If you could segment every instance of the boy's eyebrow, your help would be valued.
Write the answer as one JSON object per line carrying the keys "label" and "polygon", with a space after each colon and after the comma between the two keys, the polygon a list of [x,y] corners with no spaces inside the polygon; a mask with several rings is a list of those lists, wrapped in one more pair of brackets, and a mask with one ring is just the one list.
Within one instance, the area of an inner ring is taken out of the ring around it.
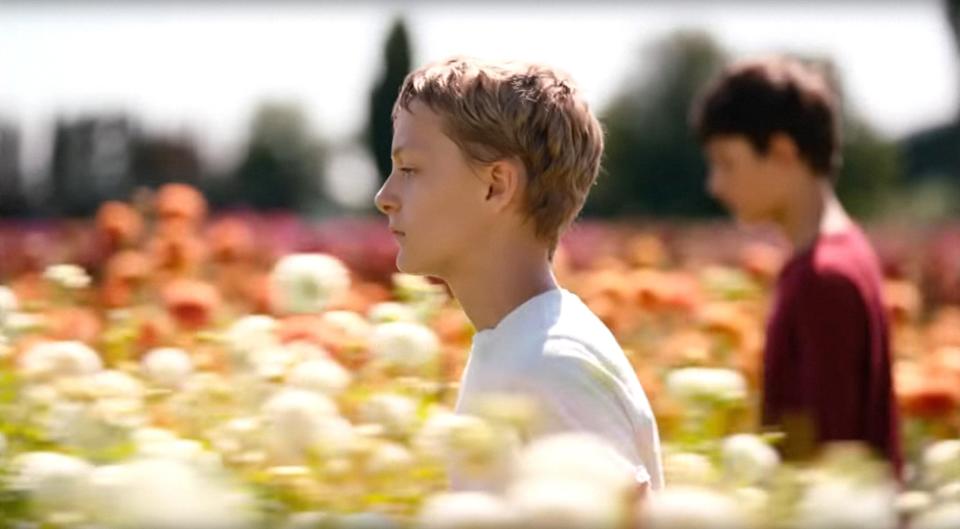
{"label": "boy's eyebrow", "polygon": [[392,150],[391,157],[394,158],[400,158],[403,154],[411,152],[412,148],[402,146],[398,146]]}

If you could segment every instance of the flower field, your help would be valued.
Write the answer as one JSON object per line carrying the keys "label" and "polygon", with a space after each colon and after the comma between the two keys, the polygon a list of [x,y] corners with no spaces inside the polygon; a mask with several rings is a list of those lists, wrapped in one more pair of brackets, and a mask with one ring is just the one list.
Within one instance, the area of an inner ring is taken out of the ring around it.
{"label": "flower field", "polygon": [[[453,415],[457,384],[469,350],[473,328],[441,285],[393,272],[394,242],[381,220],[341,219],[310,225],[290,215],[209,214],[203,197],[190,187],[173,184],[125,203],[105,203],[94,220],[0,224],[0,364],[0,528],[493,528],[516,527],[573,528],[896,528],[903,520],[920,529],[960,528],[960,229],[949,226],[909,230],[887,227],[870,230],[887,273],[886,299],[893,326],[895,377],[908,465],[902,485],[889,478],[886,467],[858,445],[834,445],[811,464],[785,463],[772,446],[786,441],[775,432],[756,431],[763,325],[773,282],[786,254],[778,240],[717,225],[580,223],[564,240],[555,262],[560,283],[583,298],[617,336],[652,402],[663,442],[667,489],[640,502],[606,444],[583,433],[526,441],[517,433],[537,420],[537,409],[511,395],[492,395],[480,416]],[[512,478],[502,492],[448,493],[447,470],[480,474],[509,464]]]}

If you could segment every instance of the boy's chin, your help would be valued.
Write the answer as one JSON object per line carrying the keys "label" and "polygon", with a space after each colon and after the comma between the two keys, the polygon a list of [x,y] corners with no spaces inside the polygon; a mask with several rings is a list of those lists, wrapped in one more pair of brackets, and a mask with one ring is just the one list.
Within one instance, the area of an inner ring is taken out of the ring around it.
{"label": "boy's chin", "polygon": [[429,273],[421,263],[417,263],[416,260],[411,258],[411,256],[405,254],[402,248],[401,248],[396,257],[395,265],[399,272],[407,274],[418,275],[430,275]]}

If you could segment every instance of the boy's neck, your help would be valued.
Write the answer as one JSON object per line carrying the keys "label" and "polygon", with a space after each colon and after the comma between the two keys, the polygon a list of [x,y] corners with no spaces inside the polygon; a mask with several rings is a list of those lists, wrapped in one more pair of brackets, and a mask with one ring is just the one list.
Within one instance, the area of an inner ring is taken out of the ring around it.
{"label": "boy's neck", "polygon": [[487,252],[482,261],[474,260],[467,270],[463,270],[445,279],[467,316],[478,331],[494,328],[504,317],[528,300],[542,293],[558,288],[549,259],[545,253],[530,249],[526,252],[514,249],[508,252]]}
{"label": "boy's neck", "polygon": [[852,223],[836,196],[832,186],[826,178],[815,178],[807,185],[802,187],[777,221],[781,229],[791,243],[795,253],[799,253],[809,247],[821,236],[846,230]]}

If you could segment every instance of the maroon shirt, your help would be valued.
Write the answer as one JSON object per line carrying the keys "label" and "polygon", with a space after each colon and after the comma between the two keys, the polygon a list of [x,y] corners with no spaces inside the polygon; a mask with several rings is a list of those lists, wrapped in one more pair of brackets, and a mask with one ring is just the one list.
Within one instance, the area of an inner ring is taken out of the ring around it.
{"label": "maroon shirt", "polygon": [[779,277],[773,310],[768,323],[764,362],[763,421],[765,426],[805,425],[811,449],[827,441],[846,440],[865,441],[890,462],[899,476],[902,465],[898,414],[893,390],[888,323],[882,296],[882,275],[877,257],[862,231],[854,226],[844,231],[820,236],[811,247],[797,254],[786,264]]}

